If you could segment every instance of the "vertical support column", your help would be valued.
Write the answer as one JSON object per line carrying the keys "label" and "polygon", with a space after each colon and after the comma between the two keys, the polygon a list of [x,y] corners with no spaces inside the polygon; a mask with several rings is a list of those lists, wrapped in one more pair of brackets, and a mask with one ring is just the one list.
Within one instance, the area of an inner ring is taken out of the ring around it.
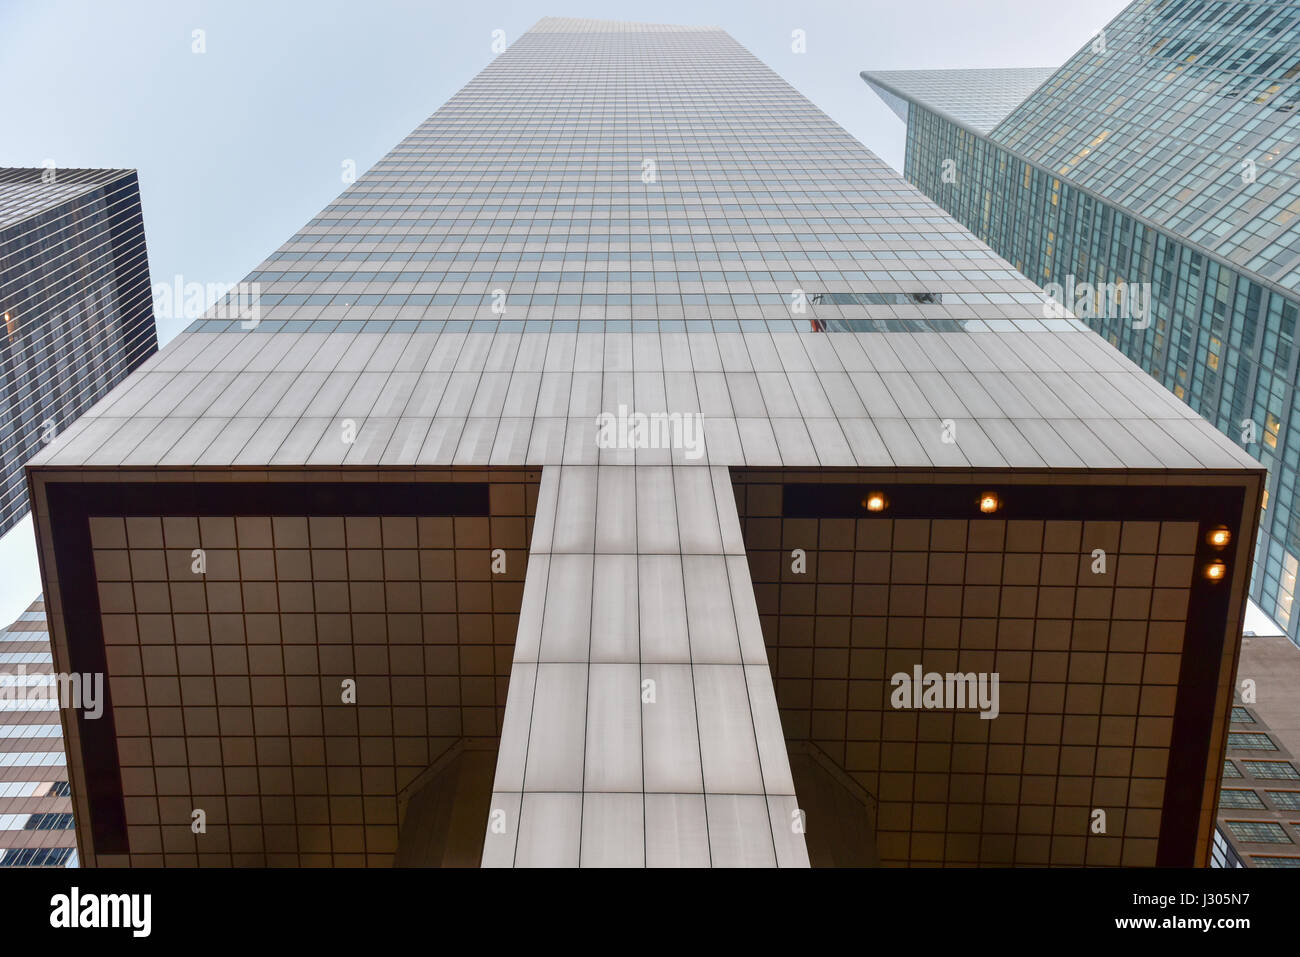
{"label": "vertical support column", "polygon": [[723,467],[667,465],[557,466],[543,471],[482,864],[486,866],[808,866],[807,854],[729,475]]}

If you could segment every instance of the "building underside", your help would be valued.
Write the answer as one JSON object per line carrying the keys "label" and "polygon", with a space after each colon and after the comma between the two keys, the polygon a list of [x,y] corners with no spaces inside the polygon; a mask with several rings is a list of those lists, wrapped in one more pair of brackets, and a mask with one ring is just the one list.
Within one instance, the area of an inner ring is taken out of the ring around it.
{"label": "building underside", "polygon": [[[67,721],[82,855],[94,865],[475,864],[495,865],[1115,864],[1203,863],[1210,838],[1247,564],[1236,556],[1257,515],[1260,476],[1227,441],[1089,334],[591,334],[293,335],[300,349],[279,349],[279,335],[183,335],[30,470],[59,670],[108,673],[112,706],[103,719]],[[221,386],[208,408],[300,376],[329,352],[349,356],[297,402],[318,415],[250,419],[178,416],[199,378]],[[641,408],[703,416],[703,449],[599,449],[596,410],[632,400]],[[894,675],[920,673],[998,675],[997,718],[974,707],[896,707]],[[454,401],[493,416],[402,417],[430,387],[472,373],[477,388]],[[921,346],[968,371],[889,372],[898,356]],[[399,369],[381,394],[357,388],[379,355]],[[530,417],[505,415],[520,380],[541,394]],[[743,415],[755,399],[774,409],[784,389],[790,414]],[[954,382],[981,418],[955,419]],[[1023,356],[1051,354],[1055,371],[1028,372]],[[1213,529],[1230,532],[1225,549],[1208,544]],[[204,810],[206,832],[192,832],[193,810]],[[933,412],[908,414],[928,394]],[[1122,396],[1140,384],[1140,407]]]}

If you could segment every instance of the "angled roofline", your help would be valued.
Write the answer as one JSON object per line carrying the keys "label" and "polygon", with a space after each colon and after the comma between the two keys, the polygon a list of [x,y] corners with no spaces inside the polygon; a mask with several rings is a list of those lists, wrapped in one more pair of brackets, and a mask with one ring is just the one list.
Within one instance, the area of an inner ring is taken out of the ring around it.
{"label": "angled roofline", "polygon": [[1068,175],[1053,170],[994,139],[991,135],[996,126],[988,133],[982,132],[942,110],[921,102],[913,95],[906,95],[891,85],[876,79],[870,71],[863,70],[859,75],[869,85],[875,85],[919,108],[923,109],[958,127],[971,135],[986,141],[1031,167],[1065,184],[1096,202],[1101,203],[1196,253],[1290,301],[1300,302],[1300,294],[1281,285],[1275,281],[1228,259],[1177,233],[1077,182]]}
{"label": "angled roofline", "polygon": [[[986,136],[984,132],[972,126],[967,122],[931,104],[926,103],[915,95],[907,93],[881,77],[880,73],[869,70],[862,70],[859,74],[864,81],[912,104],[932,112],[950,122],[977,135]],[[931,72],[961,73],[1001,68],[1004,73],[1011,70],[1046,70],[1050,72],[1024,95],[1019,102],[991,127],[989,133],[993,130],[1059,71],[1060,66],[1053,67],[976,68],[945,68]],[[884,71],[888,72],[911,72],[909,71]]]}
{"label": "angled roofline", "polygon": [[987,139],[988,135],[976,129],[963,120],[959,119],[946,111],[920,101],[914,95],[905,93],[886,81],[879,79],[877,75],[864,69],[859,75],[868,85],[878,87],[912,105],[922,108],[959,127],[974,135]]}
{"label": "angled roofline", "polygon": [[[138,168],[64,168],[55,167],[56,178],[73,174],[73,180],[55,178],[57,183],[84,187],[81,191],[70,194],[46,206],[34,209],[27,214],[5,223],[0,220],[0,229],[7,230],[46,213],[51,209],[82,198],[91,190],[115,184],[127,177],[135,176],[138,184]],[[45,173],[49,171],[49,167],[0,167],[0,185],[11,183],[23,183],[28,175],[37,180]]]}

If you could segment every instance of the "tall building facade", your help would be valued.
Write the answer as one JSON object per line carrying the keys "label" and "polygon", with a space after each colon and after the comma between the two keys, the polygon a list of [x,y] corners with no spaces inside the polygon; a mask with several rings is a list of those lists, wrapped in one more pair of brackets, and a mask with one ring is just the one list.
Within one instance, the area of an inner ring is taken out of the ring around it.
{"label": "tall building facade", "polygon": [[[0,535],[30,536],[29,527],[17,524],[30,512],[24,463],[157,351],[147,254],[137,176],[133,170],[49,169],[0,169],[0,310],[4,322],[0,352]],[[68,866],[76,863],[75,838],[57,700],[47,696],[55,684],[43,605],[40,597],[0,635],[0,866]]]}
{"label": "tall building facade", "polygon": [[1268,467],[1270,476],[1255,558],[1252,596],[1297,642],[1300,616],[1292,613],[1300,558],[1300,509],[1295,492],[1300,449],[1295,338],[1300,290],[1300,6],[1295,0],[1136,0],[1057,70],[868,71],[861,74],[907,122],[905,177],[1034,281],[1043,285],[1091,327]]}
{"label": "tall building facade", "polygon": [[1295,696],[1295,681],[1300,669],[1300,655],[1293,645],[1280,637],[1244,637],[1219,801],[1218,822],[1212,866],[1239,866],[1300,869],[1300,768],[1296,765],[1300,747],[1300,707]]}
{"label": "tall building facade", "polygon": [[78,864],[69,778],[66,765],[57,696],[46,694],[52,674],[51,653],[43,601],[38,599],[0,634],[0,682],[9,681],[0,700],[0,867],[70,867]]}
{"label": "tall building facade", "polygon": [[62,434],[29,466],[56,666],[64,672],[107,675],[107,708],[65,721],[80,853],[88,865],[738,866],[1206,863],[1209,858],[1263,468],[1075,318],[1043,316],[1043,294],[719,29],[547,18],[537,24],[250,274],[258,308],[202,318]]}
{"label": "tall building facade", "polygon": [[157,350],[150,281],[137,176],[134,170],[22,169],[0,169],[0,309],[5,323],[0,348],[0,480],[0,535],[7,531],[29,511],[23,466],[43,446]]}

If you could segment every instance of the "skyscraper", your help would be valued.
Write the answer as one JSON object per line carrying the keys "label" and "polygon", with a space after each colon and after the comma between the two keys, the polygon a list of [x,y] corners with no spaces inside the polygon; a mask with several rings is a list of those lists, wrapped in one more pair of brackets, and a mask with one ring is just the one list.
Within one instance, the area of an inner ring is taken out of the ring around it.
{"label": "skyscraper", "polygon": [[[130,170],[85,170],[48,168],[0,170],[0,309],[4,322],[0,361],[0,536],[31,536],[28,526],[18,524],[30,510],[23,464],[157,350],[142,214],[136,174]],[[46,693],[58,685],[53,675],[42,601],[38,599],[0,636],[0,866],[52,866],[75,862],[75,841],[57,705]]]}
{"label": "skyscraper", "polygon": [[28,512],[23,464],[45,444],[157,350],[147,258],[137,178],[133,170],[50,169],[0,169],[0,309],[3,313],[4,337],[0,352],[4,414],[0,419],[0,534],[6,532]]}
{"label": "skyscraper", "polygon": [[1136,0],[1057,70],[867,71],[861,75],[907,121],[906,178],[1035,282],[1042,284],[1095,330],[1268,467],[1270,476],[1255,557],[1252,597],[1297,641],[1300,617],[1292,613],[1300,556],[1300,516],[1295,491],[1300,455],[1294,338],[1300,297],[1300,8],[1294,0],[1238,0],[1209,4],[1189,0]]}
{"label": "skyscraper", "polygon": [[0,786],[0,867],[49,867],[76,866],[78,862],[69,783],[58,711],[57,685],[51,685],[51,654],[43,603],[39,598],[0,634]]}
{"label": "skyscraper", "polygon": [[1282,868],[1300,868],[1300,814],[1300,775],[1295,758],[1300,749],[1300,708],[1296,704],[1295,684],[1300,668],[1294,646],[1282,639],[1248,636],[1243,639],[1236,700],[1232,709],[1219,807],[1213,865]]}
{"label": "skyscraper", "polygon": [[1247,576],[1264,474],[1258,464],[1075,319],[1042,317],[1042,292],[914,190],[720,29],[546,18],[536,25],[248,276],[253,308],[224,308],[193,325],[60,437],[30,467],[57,665],[71,674],[108,673],[108,707],[66,722],[80,851],[90,865],[433,865],[1182,864],[1208,861]]}

